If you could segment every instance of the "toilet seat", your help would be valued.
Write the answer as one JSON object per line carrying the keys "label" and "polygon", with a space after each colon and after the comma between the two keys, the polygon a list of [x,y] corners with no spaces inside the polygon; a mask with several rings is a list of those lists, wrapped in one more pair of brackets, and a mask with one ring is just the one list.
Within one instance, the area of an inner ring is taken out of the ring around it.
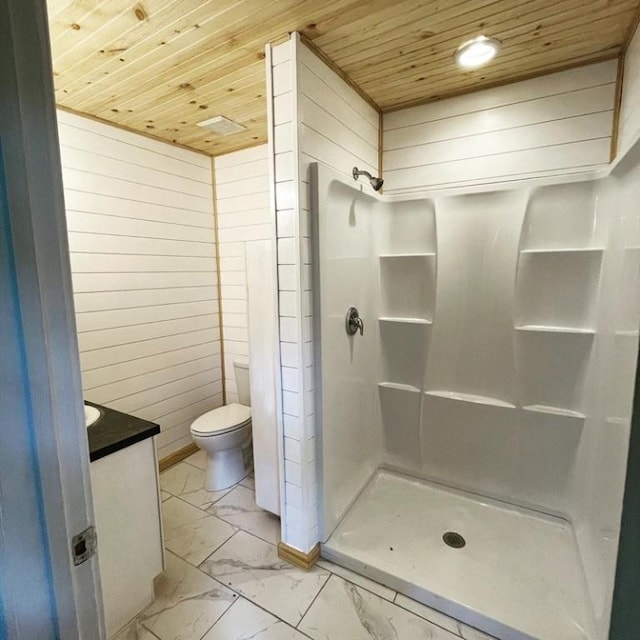
{"label": "toilet seat", "polygon": [[212,410],[202,415],[193,422],[191,428],[191,433],[201,437],[221,435],[244,427],[251,422],[251,411],[250,407],[242,405],[236,403],[232,403]]}

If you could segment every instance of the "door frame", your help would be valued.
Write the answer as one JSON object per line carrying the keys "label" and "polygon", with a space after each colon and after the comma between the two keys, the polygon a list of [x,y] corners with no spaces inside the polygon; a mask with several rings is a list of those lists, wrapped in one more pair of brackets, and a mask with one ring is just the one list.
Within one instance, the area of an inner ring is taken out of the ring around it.
{"label": "door frame", "polygon": [[0,328],[0,402],[3,418],[0,433],[0,637],[15,640],[49,639],[82,640],[105,638],[97,556],[75,568],[70,539],[93,524],[87,435],[84,423],[80,369],[73,301],[46,6],[45,0],[5,0],[0,3],[0,172],[0,234],[0,270],[4,328]]}

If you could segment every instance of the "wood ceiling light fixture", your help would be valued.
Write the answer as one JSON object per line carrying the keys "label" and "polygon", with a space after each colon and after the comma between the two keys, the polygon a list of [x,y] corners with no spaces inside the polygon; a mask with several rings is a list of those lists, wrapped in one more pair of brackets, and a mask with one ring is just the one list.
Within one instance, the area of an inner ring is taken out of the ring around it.
{"label": "wood ceiling light fixture", "polygon": [[460,45],[454,54],[454,58],[459,67],[466,69],[474,69],[483,66],[493,60],[499,52],[501,48],[501,43],[497,39],[488,37],[483,34]]}

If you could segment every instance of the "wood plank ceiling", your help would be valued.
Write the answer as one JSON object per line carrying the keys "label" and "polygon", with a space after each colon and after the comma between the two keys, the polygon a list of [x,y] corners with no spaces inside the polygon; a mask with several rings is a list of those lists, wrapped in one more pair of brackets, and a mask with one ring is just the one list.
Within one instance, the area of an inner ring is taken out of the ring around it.
{"label": "wood plank ceiling", "polygon": [[[48,0],[57,102],[60,106],[213,155],[217,155],[266,142],[264,44],[283,40],[291,30],[303,33],[345,72],[384,111],[618,55],[638,10],[638,0],[342,0]],[[463,72],[454,65],[452,54],[460,43],[481,33],[498,38],[504,46],[498,59],[478,71]],[[247,127],[243,132],[220,138],[195,124],[220,113]]]}

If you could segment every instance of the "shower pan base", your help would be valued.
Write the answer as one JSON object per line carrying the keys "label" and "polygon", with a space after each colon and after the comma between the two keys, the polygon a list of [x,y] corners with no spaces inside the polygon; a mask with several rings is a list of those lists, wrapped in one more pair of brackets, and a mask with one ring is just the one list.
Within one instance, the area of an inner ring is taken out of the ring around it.
{"label": "shower pan base", "polygon": [[[571,525],[563,520],[381,469],[373,477],[321,550],[324,557],[381,583],[465,623],[504,640],[593,640],[592,617],[583,573]],[[455,542],[454,546],[448,545],[443,537]]]}

